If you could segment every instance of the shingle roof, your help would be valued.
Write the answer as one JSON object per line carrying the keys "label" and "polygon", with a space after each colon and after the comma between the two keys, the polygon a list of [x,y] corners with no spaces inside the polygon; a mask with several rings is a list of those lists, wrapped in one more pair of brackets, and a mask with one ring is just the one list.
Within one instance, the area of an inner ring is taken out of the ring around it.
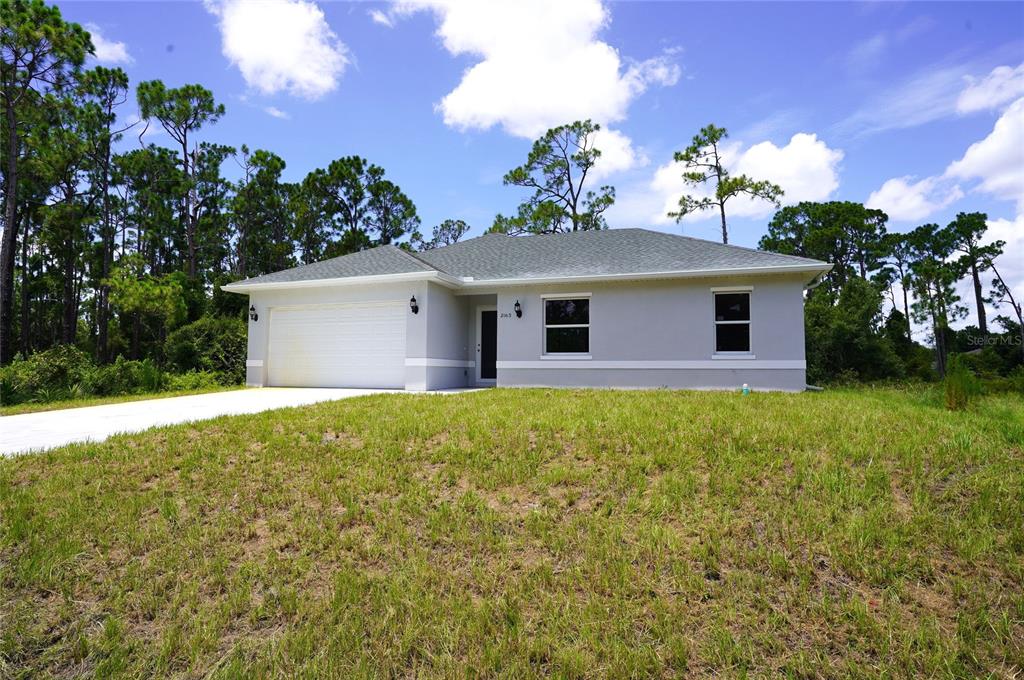
{"label": "shingle roof", "polygon": [[394,274],[434,271],[434,268],[393,245],[385,245],[265,275],[247,279],[236,283],[255,284],[288,282]]}
{"label": "shingle roof", "polygon": [[694,273],[735,269],[828,266],[818,260],[767,252],[688,237],[641,229],[611,229],[607,230],[521,237],[490,234],[433,250],[412,254],[390,245],[380,247],[239,282],[235,285],[306,281],[373,275],[437,271],[458,278],[470,278],[474,281],[667,273]]}
{"label": "shingle roof", "polygon": [[641,229],[611,229],[607,230],[523,237],[489,235],[417,254],[418,258],[437,268],[459,277],[472,277],[477,280],[616,275],[664,272],[689,272],[725,269],[823,264],[815,260],[766,252],[687,237]]}

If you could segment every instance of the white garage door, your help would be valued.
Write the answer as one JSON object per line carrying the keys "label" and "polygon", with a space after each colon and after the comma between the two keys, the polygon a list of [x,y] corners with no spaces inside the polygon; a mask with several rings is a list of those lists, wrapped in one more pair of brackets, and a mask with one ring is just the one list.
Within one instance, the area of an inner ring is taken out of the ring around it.
{"label": "white garage door", "polygon": [[271,310],[268,355],[268,382],[273,386],[405,388],[405,303],[396,301],[322,306],[276,308]]}

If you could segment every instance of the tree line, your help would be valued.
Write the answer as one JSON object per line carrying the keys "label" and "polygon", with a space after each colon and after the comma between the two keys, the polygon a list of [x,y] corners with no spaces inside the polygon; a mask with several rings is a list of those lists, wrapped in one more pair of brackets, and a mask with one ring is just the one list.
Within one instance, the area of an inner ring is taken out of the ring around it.
{"label": "tree line", "polygon": [[[80,344],[103,364],[122,354],[134,359],[155,354],[170,329],[205,315],[238,314],[245,298],[220,293],[220,286],[228,282],[404,239],[407,247],[434,247],[463,236],[469,225],[453,219],[439,225],[430,239],[419,234],[420,219],[413,202],[377,165],[357,156],[344,156],[292,183],[282,180],[286,162],[273,151],[206,141],[226,108],[200,83],[169,87],[159,80],[137,83],[132,103],[127,73],[118,68],[84,67],[93,47],[89,33],[40,0],[2,0],[0,25],[2,129],[3,221],[0,267],[0,364],[58,344]],[[166,146],[148,142],[152,129],[162,130],[171,143]],[[234,163],[239,178],[234,182],[224,176]],[[135,109],[140,120],[124,125]]]}
{"label": "tree line", "polygon": [[[761,249],[831,262],[835,267],[808,292],[806,305],[808,373],[810,380],[922,378],[945,375],[950,353],[973,353],[979,372],[1003,376],[1024,362],[1024,322],[1021,306],[997,266],[1005,244],[1001,241],[986,242],[987,216],[982,213],[960,213],[949,225],[924,224],[906,233],[889,232],[887,215],[854,202],[838,201],[780,206],[784,189],[768,180],[730,173],[721,152],[721,142],[728,137],[727,129],[710,124],[701,129],[686,148],[674,154],[687,190],[678,200],[678,210],[667,213],[678,222],[694,212],[713,211],[719,216],[723,244],[728,242],[727,206],[732,199],[742,196],[767,201],[778,208],[759,244]],[[504,175],[504,183],[533,191],[514,216],[498,215],[490,230],[510,234],[536,234],[607,228],[603,213],[616,201],[612,186],[593,187],[589,179],[602,154],[594,143],[601,127],[587,120],[551,129],[535,142],[526,163]],[[956,285],[965,279],[970,281],[977,324],[955,332],[952,325],[968,316],[968,307],[957,294]],[[1008,311],[998,317],[1003,333],[990,332],[986,304]],[[913,323],[926,328],[933,352],[914,340]]]}
{"label": "tree line", "polygon": [[[93,48],[89,33],[40,0],[0,0],[0,80],[3,226],[0,253],[0,364],[60,345],[75,345],[103,365],[118,357],[162,359],[169,332],[211,317],[243,318],[245,298],[220,291],[229,282],[384,244],[417,250],[458,242],[471,228],[462,220],[445,220],[424,237],[414,201],[379,166],[359,156],[344,156],[294,182],[284,182],[285,161],[271,150],[208,142],[226,110],[200,83],[168,88],[160,79],[137,83],[133,99],[127,74],[119,68],[85,67]],[[924,348],[912,340],[911,320],[928,326],[935,343],[931,366],[941,375],[949,352],[963,349],[949,326],[967,313],[954,287],[965,276],[973,282],[980,336],[990,336],[984,305],[1005,303],[1014,313],[999,320],[1010,335],[1021,332],[1020,306],[996,267],[1002,243],[983,245],[984,215],[961,215],[948,226],[924,225],[908,234],[887,233],[885,214],[854,203],[803,203],[778,210],[760,247],[834,262],[836,268],[808,295],[808,357],[811,375],[824,380],[846,373],[869,379],[928,372],[919,366]],[[615,188],[593,180],[602,152],[594,145],[601,127],[591,121],[578,121],[551,129],[534,143],[524,164],[507,172],[503,183],[529,192],[513,215],[496,215],[490,231],[521,235],[607,228],[605,213],[615,200]],[[731,198],[745,195],[779,204],[783,189],[767,180],[729,174],[718,150],[728,131],[709,124],[676,156],[688,186],[710,188],[680,197],[676,220],[696,211],[715,210],[720,218],[723,242],[728,242],[726,207]],[[166,146],[147,141],[152,129],[163,130]],[[1001,371],[1021,361],[1008,356]],[[893,311],[883,316],[886,298]]]}

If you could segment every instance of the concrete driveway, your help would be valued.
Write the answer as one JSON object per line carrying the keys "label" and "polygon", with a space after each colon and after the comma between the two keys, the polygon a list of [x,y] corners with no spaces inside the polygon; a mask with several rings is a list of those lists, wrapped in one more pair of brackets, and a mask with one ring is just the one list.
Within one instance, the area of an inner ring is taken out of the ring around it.
{"label": "concrete driveway", "polygon": [[162,398],[0,417],[0,456],[42,450],[76,442],[101,441],[115,434],[142,431],[153,427],[207,419],[219,416],[251,413],[385,392],[391,390],[306,388],[260,388],[177,397]]}

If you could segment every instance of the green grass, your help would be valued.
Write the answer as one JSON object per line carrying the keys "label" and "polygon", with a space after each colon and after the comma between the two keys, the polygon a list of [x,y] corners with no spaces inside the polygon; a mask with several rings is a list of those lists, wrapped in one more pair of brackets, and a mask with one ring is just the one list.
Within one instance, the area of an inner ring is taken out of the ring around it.
{"label": "green grass", "polygon": [[168,391],[150,393],[123,395],[104,397],[89,397],[48,402],[29,402],[6,406],[0,405],[0,416],[4,416],[90,406],[174,397],[243,389],[243,386],[215,386],[192,390]]}
{"label": "green grass", "polygon": [[0,676],[208,677],[557,676],[1020,676],[1024,662],[1024,399],[1008,395],[981,398],[968,412],[945,412],[938,394],[878,389],[791,395],[498,389],[458,395],[385,395],[167,428],[0,462]]}

